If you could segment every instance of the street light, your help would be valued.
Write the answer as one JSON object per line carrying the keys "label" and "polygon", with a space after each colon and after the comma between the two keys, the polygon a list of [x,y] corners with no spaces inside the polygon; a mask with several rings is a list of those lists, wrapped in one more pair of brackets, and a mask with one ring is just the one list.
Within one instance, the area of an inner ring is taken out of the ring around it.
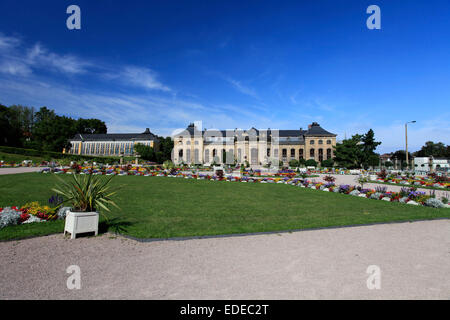
{"label": "street light", "polygon": [[416,121],[410,121],[405,123],[405,139],[406,151],[405,149],[406,153],[406,167],[408,171],[409,169],[409,163],[408,148],[407,131],[407,124],[410,123],[416,123]]}

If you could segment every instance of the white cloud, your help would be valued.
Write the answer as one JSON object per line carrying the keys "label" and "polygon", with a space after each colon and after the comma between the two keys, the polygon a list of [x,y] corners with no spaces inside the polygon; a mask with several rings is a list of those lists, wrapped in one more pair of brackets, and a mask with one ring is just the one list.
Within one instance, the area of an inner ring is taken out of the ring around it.
{"label": "white cloud", "polygon": [[17,61],[13,59],[9,59],[11,60],[5,60],[1,62],[0,63],[0,72],[7,73],[5,74],[15,75],[26,76],[32,73],[32,71],[30,67],[26,64],[20,61]]}
{"label": "white cloud", "polygon": [[138,87],[155,90],[159,90],[168,92],[172,90],[163,84],[158,80],[158,76],[156,72],[148,68],[132,66],[125,66],[117,75],[109,74],[109,78],[118,78],[126,84],[131,84]]}
{"label": "white cloud", "polygon": [[244,94],[252,97],[257,99],[259,98],[256,92],[256,91],[251,88],[244,85],[239,81],[233,79],[229,77],[224,77],[224,81],[225,80],[229,83],[238,91]]}
{"label": "white cloud", "polygon": [[0,50],[4,51],[9,50],[18,46],[19,46],[20,42],[20,39],[13,37],[8,37],[1,33],[0,34]]}

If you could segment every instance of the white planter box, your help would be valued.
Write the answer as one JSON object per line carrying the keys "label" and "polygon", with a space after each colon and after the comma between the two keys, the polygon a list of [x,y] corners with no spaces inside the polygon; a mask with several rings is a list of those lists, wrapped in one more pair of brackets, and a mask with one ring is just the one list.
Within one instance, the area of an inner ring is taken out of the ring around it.
{"label": "white planter box", "polygon": [[66,215],[65,221],[64,236],[67,232],[71,234],[71,239],[76,239],[76,234],[80,233],[93,232],[98,236],[98,232],[99,214],[96,212],[74,212],[68,211]]}

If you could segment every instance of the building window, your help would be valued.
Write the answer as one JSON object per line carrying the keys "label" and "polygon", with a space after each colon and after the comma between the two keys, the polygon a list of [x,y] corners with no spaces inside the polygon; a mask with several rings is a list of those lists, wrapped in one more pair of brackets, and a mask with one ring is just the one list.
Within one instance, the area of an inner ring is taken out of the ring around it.
{"label": "building window", "polygon": [[242,160],[242,150],[240,147],[238,150],[238,162],[241,162]]}
{"label": "building window", "polygon": [[303,149],[299,149],[299,159],[303,159],[304,157],[304,150]]}
{"label": "building window", "polygon": [[295,158],[295,149],[291,149],[291,155],[290,153],[291,158]]}
{"label": "building window", "polygon": [[314,140],[310,140],[310,144],[313,145],[314,144]]}
{"label": "building window", "polygon": [[331,144],[333,142],[331,140],[327,140],[327,144]]}
{"label": "building window", "polygon": [[270,148],[267,148],[267,157],[270,157]]}
{"label": "building window", "polygon": [[195,164],[196,164],[200,163],[199,156],[199,149],[195,149],[194,152],[194,160]]}
{"label": "building window", "polygon": [[318,140],[318,144],[322,145],[323,144],[323,140]]}
{"label": "building window", "polygon": [[192,144],[191,143],[190,140],[187,140],[186,143],[188,145]]}
{"label": "building window", "polygon": [[209,163],[209,149],[206,149],[205,152],[205,162],[208,163]]}
{"label": "building window", "polygon": [[234,151],[233,149],[229,149],[226,155],[226,163],[231,164],[234,162]]}
{"label": "building window", "polygon": [[183,149],[180,149],[178,154],[179,162],[180,160],[183,161]]}
{"label": "building window", "polygon": [[195,141],[194,143],[195,145],[199,145],[199,141]]}
{"label": "building window", "polygon": [[192,150],[188,149],[186,151],[186,161],[189,165],[192,161],[191,160],[191,151]]}
{"label": "building window", "polygon": [[331,159],[332,157],[332,151],[329,147],[327,150],[327,159]]}
{"label": "building window", "polygon": [[323,149],[319,148],[321,149],[318,149],[318,157],[320,162],[324,161],[323,160]]}
{"label": "building window", "polygon": [[313,148],[311,149],[310,150],[310,158],[314,158],[315,156],[315,149]]}

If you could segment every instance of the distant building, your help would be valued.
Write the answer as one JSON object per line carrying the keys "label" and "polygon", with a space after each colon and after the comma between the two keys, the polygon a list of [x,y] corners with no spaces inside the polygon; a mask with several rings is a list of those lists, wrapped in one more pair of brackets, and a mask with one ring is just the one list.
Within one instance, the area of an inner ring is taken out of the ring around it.
{"label": "distant building", "polygon": [[86,155],[113,156],[121,156],[119,155],[129,156],[134,154],[134,146],[137,144],[141,144],[158,149],[159,147],[159,141],[156,135],[150,132],[149,127],[142,133],[100,134],[78,134],[70,140],[72,148],[67,152],[71,154]]}
{"label": "distant building", "polygon": [[450,159],[444,158],[422,157],[414,157],[414,167],[416,171],[430,172],[430,168],[432,172],[446,172],[450,171]]}
{"label": "distant building", "polygon": [[223,163],[243,163],[247,162],[252,165],[260,165],[281,160],[285,164],[294,159],[313,159],[319,162],[335,157],[333,148],[336,144],[336,134],[324,130],[316,121],[309,125],[307,130],[300,129],[296,130],[277,130],[252,128],[248,130],[237,129],[233,130],[199,130],[194,124],[190,124],[185,130],[173,136],[174,144],[174,163],[200,164]]}
{"label": "distant building", "polygon": [[380,154],[380,159],[382,164],[386,162],[393,162],[392,157],[393,157],[393,153],[386,153],[381,155]]}

